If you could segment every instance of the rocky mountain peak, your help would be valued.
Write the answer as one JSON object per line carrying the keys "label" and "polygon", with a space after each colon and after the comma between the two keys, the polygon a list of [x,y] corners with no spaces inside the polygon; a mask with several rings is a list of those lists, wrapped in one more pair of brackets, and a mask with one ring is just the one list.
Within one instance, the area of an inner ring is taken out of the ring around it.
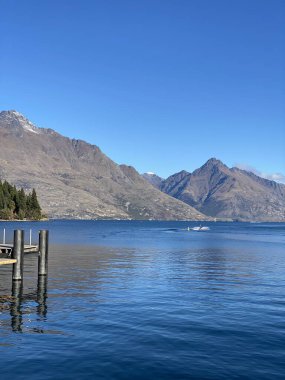
{"label": "rocky mountain peak", "polygon": [[210,158],[203,166],[207,167],[211,167],[215,166],[227,168],[227,166],[221,161],[220,160],[213,157],[214,158]]}
{"label": "rocky mountain peak", "polygon": [[142,174],[142,177],[147,180],[150,184],[159,189],[161,184],[163,180],[163,178],[159,177],[159,176],[152,172],[147,172]]}
{"label": "rocky mountain peak", "polygon": [[39,134],[41,130],[37,127],[26,118],[22,114],[15,110],[7,110],[9,111],[4,111],[0,112],[0,125],[4,125],[7,127],[17,129],[22,129],[28,132]]}
{"label": "rocky mountain peak", "polygon": [[230,169],[219,160],[215,158],[210,158],[204,165],[187,176],[183,177],[180,172],[173,175],[163,182],[160,189],[166,193],[192,206],[207,215],[220,218],[244,220],[269,221],[285,221],[285,186],[262,178],[252,173],[236,168]]}
{"label": "rocky mountain peak", "polygon": [[211,174],[218,173],[222,173],[220,172],[226,173],[230,170],[223,162],[215,158],[210,158],[206,163],[196,170],[191,174],[196,175],[200,173],[213,173]]}

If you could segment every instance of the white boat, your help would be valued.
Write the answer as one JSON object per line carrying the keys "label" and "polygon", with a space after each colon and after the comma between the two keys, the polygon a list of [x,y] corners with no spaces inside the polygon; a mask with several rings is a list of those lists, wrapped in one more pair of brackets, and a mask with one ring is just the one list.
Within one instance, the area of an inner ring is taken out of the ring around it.
{"label": "white boat", "polygon": [[188,226],[188,230],[199,231],[206,231],[210,230],[210,228],[206,226],[200,226],[198,227],[189,228]]}

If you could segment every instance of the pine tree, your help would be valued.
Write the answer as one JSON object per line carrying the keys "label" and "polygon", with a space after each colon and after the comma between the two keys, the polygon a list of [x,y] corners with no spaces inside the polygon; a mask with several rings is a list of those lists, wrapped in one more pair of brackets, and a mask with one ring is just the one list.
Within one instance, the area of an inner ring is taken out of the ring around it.
{"label": "pine tree", "polygon": [[19,219],[24,219],[27,211],[27,205],[26,196],[24,191],[22,187],[18,192],[19,206],[19,211],[18,213]]}
{"label": "pine tree", "polygon": [[15,186],[13,186],[6,181],[0,181],[0,219],[23,219],[25,218],[38,220],[42,218],[41,212],[41,208],[38,201],[37,196],[35,189],[34,188],[30,194],[26,195],[23,189],[17,190]]}

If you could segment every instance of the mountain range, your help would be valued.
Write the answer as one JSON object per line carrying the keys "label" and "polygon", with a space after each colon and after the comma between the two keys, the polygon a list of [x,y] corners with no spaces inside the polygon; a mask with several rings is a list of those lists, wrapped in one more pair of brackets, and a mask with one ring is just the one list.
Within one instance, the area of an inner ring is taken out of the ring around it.
{"label": "mountain range", "polygon": [[132,167],[125,165],[118,165],[109,158],[96,146],[80,140],[65,137],[51,129],[38,128],[20,113],[16,111],[1,111],[0,116],[0,179],[4,179],[17,186],[29,191],[35,187],[42,209],[50,218],[119,219],[161,219],[204,220],[209,218],[185,203],[166,194],[155,188]]}
{"label": "mountain range", "polygon": [[229,168],[219,160],[211,157],[203,166],[191,173],[184,170],[178,173],[171,175],[168,179],[163,179],[156,176],[155,184],[152,180],[153,174],[144,176],[160,190],[190,205],[206,215],[217,218],[249,221],[285,221],[285,185],[277,183],[273,181],[262,178],[250,172],[235,167]]}
{"label": "mountain range", "polygon": [[81,140],[65,137],[51,129],[38,128],[20,113],[16,111],[1,111],[0,116],[0,179],[5,179],[11,183],[28,191],[35,187],[44,212],[51,218],[118,219],[203,220],[218,218],[227,220],[264,221],[285,221],[285,185],[262,178],[250,172],[233,167],[229,168],[219,160],[214,158],[209,159],[203,166],[191,173],[184,170],[164,179],[151,172],[141,175],[131,166],[117,164],[109,158],[96,146]]}

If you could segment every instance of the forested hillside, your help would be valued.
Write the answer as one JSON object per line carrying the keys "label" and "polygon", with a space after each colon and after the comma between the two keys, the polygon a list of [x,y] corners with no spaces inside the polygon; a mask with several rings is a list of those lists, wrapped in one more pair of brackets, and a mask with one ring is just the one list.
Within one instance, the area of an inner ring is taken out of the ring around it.
{"label": "forested hillside", "polygon": [[0,181],[0,219],[10,220],[17,219],[21,220],[26,219],[39,220],[42,216],[41,212],[41,208],[38,201],[37,196],[35,189],[29,194],[25,194],[24,189],[17,190],[15,186],[13,186],[6,181]]}

